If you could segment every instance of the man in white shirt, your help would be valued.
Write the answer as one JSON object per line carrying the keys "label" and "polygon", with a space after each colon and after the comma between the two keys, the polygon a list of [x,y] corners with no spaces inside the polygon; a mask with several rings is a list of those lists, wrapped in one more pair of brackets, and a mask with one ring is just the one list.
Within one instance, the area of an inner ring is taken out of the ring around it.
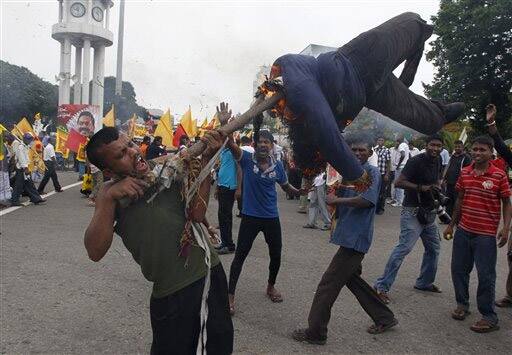
{"label": "man in white shirt", "polygon": [[410,153],[409,156],[411,158],[419,154],[420,154],[420,150],[414,146],[412,142],[409,142],[409,149]]}
{"label": "man in white shirt", "polygon": [[320,174],[314,179],[313,186],[312,190],[309,192],[308,197],[310,202],[308,212],[308,223],[303,227],[313,229],[319,228],[316,225],[316,219],[319,214],[323,220],[324,226],[320,229],[325,230],[329,230],[331,225],[331,221],[330,216],[327,210],[326,201],[326,176],[325,172]]}
{"label": "man in white shirt", "polygon": [[[407,162],[409,158],[409,153],[410,153],[408,144],[404,142],[404,137],[399,137],[396,141],[398,145],[397,151],[398,161],[396,166],[395,177],[395,182],[401,174],[402,170]],[[401,207],[404,197],[404,190],[399,188],[395,187],[394,192],[394,198],[395,202],[391,206],[397,207]]]}
{"label": "man in white shirt", "polygon": [[52,143],[54,138],[46,137],[43,140],[43,144],[44,148],[43,153],[43,160],[46,167],[46,170],[44,175],[37,190],[39,194],[43,194],[45,187],[51,177],[55,192],[62,192],[61,186],[58,180],[58,177],[56,171],[56,158],[54,146]]}
{"label": "man in white shirt", "polygon": [[29,149],[28,145],[33,141],[33,137],[29,133],[25,133],[23,137],[23,143],[17,142],[18,141],[13,142],[13,152],[15,156],[16,164],[16,168],[15,181],[11,201],[11,206],[20,206],[21,204],[19,200],[20,196],[24,191],[29,197],[31,202],[35,204],[35,205],[44,203],[47,201],[43,199],[37,191],[30,176],[30,172],[28,168],[29,162],[29,155],[28,153]]}

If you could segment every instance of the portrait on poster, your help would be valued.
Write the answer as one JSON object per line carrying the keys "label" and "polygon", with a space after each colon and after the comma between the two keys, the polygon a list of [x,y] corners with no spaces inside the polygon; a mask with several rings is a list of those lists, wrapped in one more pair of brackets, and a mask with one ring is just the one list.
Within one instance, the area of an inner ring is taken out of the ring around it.
{"label": "portrait on poster", "polygon": [[86,137],[90,137],[102,127],[102,117],[99,111],[100,109],[98,105],[67,104],[58,106],[58,119],[59,125],[66,127],[67,131],[69,132],[73,130]]}

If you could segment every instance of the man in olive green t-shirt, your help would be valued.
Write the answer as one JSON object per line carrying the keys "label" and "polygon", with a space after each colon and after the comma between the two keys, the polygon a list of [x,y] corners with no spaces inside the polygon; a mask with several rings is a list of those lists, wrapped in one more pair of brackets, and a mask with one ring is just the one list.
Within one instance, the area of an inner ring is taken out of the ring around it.
{"label": "man in olive green t-shirt", "polygon": [[[151,354],[195,354],[200,334],[200,310],[207,268],[205,262],[205,250],[193,244],[187,256],[180,256],[180,240],[186,224],[185,205],[178,182],[160,193],[151,203],[146,203],[147,198],[154,192],[141,178],[150,170],[150,163],[142,159],[138,146],[114,128],[103,128],[92,137],[87,146],[87,155],[92,164],[101,169],[105,175],[113,178],[114,182],[105,185],[97,199],[94,215],[85,233],[85,245],[90,258],[98,262],[107,252],[112,242],[114,232],[120,236],[124,244],[140,267],[145,278],[154,283],[150,304],[151,322],[153,333]],[[211,259],[210,287],[208,297],[208,317],[206,325],[207,336],[206,351],[213,354],[228,354],[232,352],[233,340],[233,328],[228,306],[226,276],[213,247],[209,244]],[[210,182],[208,177],[202,182],[196,197],[191,203],[192,208],[189,212],[192,222],[203,222],[207,206],[200,201],[208,201]],[[223,143],[219,132],[213,131],[206,134],[203,140],[208,147],[201,157],[204,166]],[[116,202],[126,197],[136,201],[129,206],[121,209]]]}

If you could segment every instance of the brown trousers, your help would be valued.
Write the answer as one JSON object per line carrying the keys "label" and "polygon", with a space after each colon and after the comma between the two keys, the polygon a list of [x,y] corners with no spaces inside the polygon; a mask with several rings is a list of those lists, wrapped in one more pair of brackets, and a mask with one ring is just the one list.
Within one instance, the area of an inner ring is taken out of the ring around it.
{"label": "brown trousers", "polygon": [[362,267],[361,263],[365,255],[352,249],[340,247],[323,276],[317,289],[310,311],[308,319],[308,336],[315,339],[325,339],[327,336],[327,327],[331,314],[331,309],[339,294],[342,288],[346,285],[356,298],[364,310],[372,319],[377,324],[389,324],[394,318],[394,314],[380,299],[372,287],[361,278]]}

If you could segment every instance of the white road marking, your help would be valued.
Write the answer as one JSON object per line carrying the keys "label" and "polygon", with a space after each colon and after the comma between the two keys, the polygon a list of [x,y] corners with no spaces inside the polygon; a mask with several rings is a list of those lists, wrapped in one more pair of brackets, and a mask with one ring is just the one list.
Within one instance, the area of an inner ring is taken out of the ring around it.
{"label": "white road marking", "polygon": [[[29,205],[33,203],[30,202],[26,202],[22,203],[22,206],[15,206],[4,209],[0,211],[0,216],[3,216],[7,214]],[[81,181],[62,187],[63,191],[74,187],[82,184],[82,182]],[[43,198],[45,198],[53,195],[57,193],[56,191],[52,191],[48,193],[41,196]]]}

